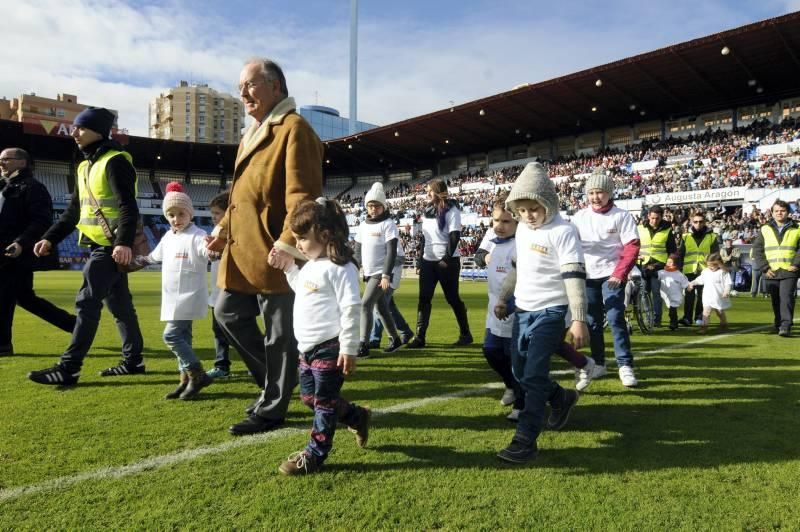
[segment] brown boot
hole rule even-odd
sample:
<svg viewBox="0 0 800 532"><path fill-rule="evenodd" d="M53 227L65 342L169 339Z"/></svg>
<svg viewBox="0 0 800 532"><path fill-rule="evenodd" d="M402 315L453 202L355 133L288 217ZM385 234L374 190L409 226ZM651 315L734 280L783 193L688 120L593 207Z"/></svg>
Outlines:
<svg viewBox="0 0 800 532"><path fill-rule="evenodd" d="M181 400L189 400L194 398L199 392L203 388L213 383L213 379L207 375L205 371L202 367L187 369L189 380L185 390L179 396Z"/></svg>
<svg viewBox="0 0 800 532"><path fill-rule="evenodd" d="M178 386L171 392L165 395L165 399L176 399L183 393L187 386L189 382L189 374L185 371L180 371L180 378Z"/></svg>

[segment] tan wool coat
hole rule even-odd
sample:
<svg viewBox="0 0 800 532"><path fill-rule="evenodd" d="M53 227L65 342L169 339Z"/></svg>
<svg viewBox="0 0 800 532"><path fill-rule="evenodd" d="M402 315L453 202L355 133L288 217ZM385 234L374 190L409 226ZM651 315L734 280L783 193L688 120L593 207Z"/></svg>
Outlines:
<svg viewBox="0 0 800 532"><path fill-rule="evenodd" d="M288 225L288 215L299 201L306 199L313 200L322 195L322 169L323 145L311 127L296 111L293 98L286 98L277 104L261 126L255 123L247 130L239 146L230 193L229 206L224 217L214 231L214 236L227 236L227 243L220 262L217 284L220 288L246 294L277 294L291 292L282 271L270 267L266 261L276 239L292 246L296 245Z"/></svg>

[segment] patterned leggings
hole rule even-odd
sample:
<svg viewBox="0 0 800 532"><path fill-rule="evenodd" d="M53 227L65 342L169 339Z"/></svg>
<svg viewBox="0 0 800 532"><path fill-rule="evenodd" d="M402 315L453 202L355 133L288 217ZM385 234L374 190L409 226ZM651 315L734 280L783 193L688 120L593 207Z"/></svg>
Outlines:
<svg viewBox="0 0 800 532"><path fill-rule="evenodd" d="M337 365L339 350L338 339L332 339L316 346L311 350L299 356L300 397L304 404L314 411L314 417L310 439L305 449L307 453L313 453L320 463L325 460L332 447L337 422L341 422L353 428L365 413L365 409L347 401L339 396L344 380L343 372Z"/></svg>

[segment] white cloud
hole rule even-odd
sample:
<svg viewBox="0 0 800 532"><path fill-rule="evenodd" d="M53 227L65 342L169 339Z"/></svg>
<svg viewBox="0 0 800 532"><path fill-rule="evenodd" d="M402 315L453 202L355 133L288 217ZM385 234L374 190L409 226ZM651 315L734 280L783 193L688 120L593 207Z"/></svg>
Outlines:
<svg viewBox="0 0 800 532"><path fill-rule="evenodd" d="M260 54L277 59L286 69L289 88L300 104L312 104L317 93L320 104L332 106L348 115L348 30L346 20L314 24L309 20L295 20L277 11L265 13L273 23L265 24L262 16L235 27L215 9L198 8L187 0L175 0L155 6L130 6L119 0L44 0L34 2L0 1L0 11L4 15L3 44L0 48L0 96L12 97L31 91L53 98L59 91L78 95L80 102L119 109L121 126L138 135L147 135L147 102L164 89L188 78L233 93L243 59ZM361 21L359 71L359 120L383 124L447 107L450 100L460 103L506 90L519 83L539 81L748 22L747 17L721 2L674 2L667 8L625 0L610 1L594 12L604 23L587 25L581 12L552 15L546 7L530 8L525 1L516 10L532 12L515 17L511 7L504 18L496 9L439 21L367 19Z"/></svg>

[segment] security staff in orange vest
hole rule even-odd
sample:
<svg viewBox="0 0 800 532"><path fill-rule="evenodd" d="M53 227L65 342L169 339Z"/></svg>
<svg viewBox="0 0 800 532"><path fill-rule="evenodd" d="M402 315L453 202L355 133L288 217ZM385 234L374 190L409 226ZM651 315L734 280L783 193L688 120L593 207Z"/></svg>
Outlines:
<svg viewBox="0 0 800 532"><path fill-rule="evenodd" d="M86 159L77 168L76 187L71 202L60 218L34 246L34 253L38 256L48 255L55 246L76 228L80 231L79 244L90 249L90 256L83 269L83 283L76 298L77 320L70 344L55 367L29 372L28 379L40 384L67 386L77 384L84 358L91 347L96 334L104 303L115 318L122 342L122 359L119 364L100 372L101 376L140 374L146 372L142 357L143 341L136 313L128 286L127 273L119 272L117 265L128 265L133 258L131 247L135 237L139 214L136 198L136 175L131 156L116 142L110 139L110 132L116 116L108 110L101 108L88 108L75 117L73 137ZM113 241L107 237L95 213L96 204L113 232Z"/></svg>
<svg viewBox="0 0 800 532"><path fill-rule="evenodd" d="M797 223L788 218L789 206L785 201L777 200L771 208L772 220L762 226L753 244L752 253L756 268L763 272L765 280L765 286L772 302L775 332L783 337L789 337L792 326L800 264L800 228Z"/></svg>
<svg viewBox="0 0 800 532"><path fill-rule="evenodd" d="M681 259L682 271L689 281L694 281L705 267L706 257L713 252L719 252L720 247L717 235L706 226L705 212L699 211L692 215L690 221L691 225L690 231L685 234L678 253ZM683 316L679 323L685 326L691 326L695 319L702 319L702 285L698 285L691 291L687 291L685 295L684 312Z"/></svg>
<svg viewBox="0 0 800 532"><path fill-rule="evenodd" d="M670 224L662 219L664 212L661 206L656 205L650 208L646 219L637 228L640 239L640 249L637 264L642 272L645 287L651 295L654 309L654 322L655 326L661 327L662 311L662 300L660 296L660 282L658 278L658 271L664 268L668 256L676 252L677 248Z"/></svg>

